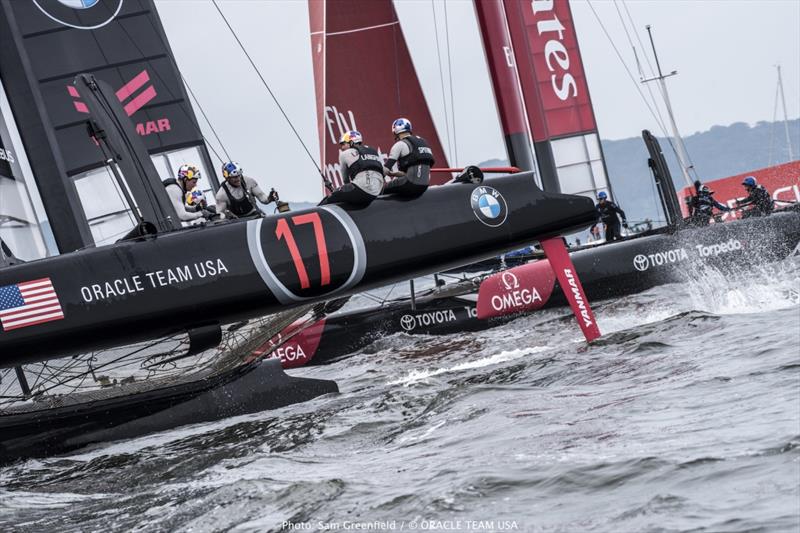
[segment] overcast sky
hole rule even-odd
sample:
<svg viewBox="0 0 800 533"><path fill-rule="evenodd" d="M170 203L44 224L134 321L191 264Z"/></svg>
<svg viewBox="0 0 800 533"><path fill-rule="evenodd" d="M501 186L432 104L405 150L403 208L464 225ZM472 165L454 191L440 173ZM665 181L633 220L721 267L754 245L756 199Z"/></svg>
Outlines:
<svg viewBox="0 0 800 533"><path fill-rule="evenodd" d="M644 127L660 134L660 128L637 91L640 77L616 7L627 20L626 6L642 42L648 45L644 25L651 24L663 72L679 71L667 82L679 129L685 135L740 121L752 123L773 118L777 74L774 65L781 64L789 118L800 116L800 0L626 0L572 0L571 4L600 134L605 140L638 136ZM155 0L179 66L231 156L264 186L278 188L283 199L296 201L317 199L321 194L319 179L307 155L217 14L210 0ZM452 162L462 165L506 156L494 105L486 105L493 98L471 0L394 0L400 21L442 141ZM222 8L314 157L319 158L307 6L305 0L220 0ZM449 86L442 90L436 52L437 36L447 62L444 26L446 6L454 96L450 115ZM601 26L602 22L637 82L632 82ZM445 118L457 126L457 147L445 130ZM636 35L630 34L645 67L644 52L652 59L650 49L641 50ZM212 146L220 150L207 124L202 127ZM437 35L431 11L435 8L440 27Z"/></svg>

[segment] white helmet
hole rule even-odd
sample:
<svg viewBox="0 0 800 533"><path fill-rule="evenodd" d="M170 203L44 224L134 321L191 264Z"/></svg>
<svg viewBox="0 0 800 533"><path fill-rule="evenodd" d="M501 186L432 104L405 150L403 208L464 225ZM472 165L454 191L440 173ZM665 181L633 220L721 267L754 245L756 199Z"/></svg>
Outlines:
<svg viewBox="0 0 800 533"><path fill-rule="evenodd" d="M392 133L395 135L405 132L412 132L412 124L408 119L404 118L398 118L393 122L392 127Z"/></svg>

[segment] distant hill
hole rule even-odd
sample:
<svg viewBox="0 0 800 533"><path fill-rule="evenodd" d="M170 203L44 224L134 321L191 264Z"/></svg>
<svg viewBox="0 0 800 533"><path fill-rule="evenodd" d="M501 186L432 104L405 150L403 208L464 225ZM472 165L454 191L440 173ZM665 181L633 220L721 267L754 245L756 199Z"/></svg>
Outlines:
<svg viewBox="0 0 800 533"><path fill-rule="evenodd" d="M726 126L714 126L707 131L699 132L683 138L699 179L708 181L766 167L788 161L789 155L783 122L760 122L754 126L739 122ZM613 192L630 220L659 219L664 218L657 203L651 172L647 164L648 154L642 138L638 136L619 140L601 140ZM659 141L673 176L676 187L682 188L685 184L675 155L668 140L659 136ZM800 159L800 119L789 121L789 129L794 159ZM507 166L507 160L492 159L481 166Z"/></svg>

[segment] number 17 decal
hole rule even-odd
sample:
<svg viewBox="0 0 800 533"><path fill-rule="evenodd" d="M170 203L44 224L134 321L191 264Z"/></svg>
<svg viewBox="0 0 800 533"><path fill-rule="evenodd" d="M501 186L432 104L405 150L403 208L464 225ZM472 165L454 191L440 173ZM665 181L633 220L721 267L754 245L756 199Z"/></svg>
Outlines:
<svg viewBox="0 0 800 533"><path fill-rule="evenodd" d="M329 285L331 280L329 258L321 219L318 213L314 212L291 217L293 225L297 226L312 223L314 232L319 259L321 276L320 285L322 287ZM284 239L292 258L302 289L308 289L311 285L303 260L291 229L286 218L281 218L277 223L275 234L279 240Z"/></svg>

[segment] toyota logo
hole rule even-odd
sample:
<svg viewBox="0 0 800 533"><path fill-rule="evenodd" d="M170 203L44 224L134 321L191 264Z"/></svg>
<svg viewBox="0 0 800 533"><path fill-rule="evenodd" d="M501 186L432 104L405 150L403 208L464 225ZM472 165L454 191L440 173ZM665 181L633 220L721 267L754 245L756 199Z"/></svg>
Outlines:
<svg viewBox="0 0 800 533"><path fill-rule="evenodd" d="M411 315L406 314L401 317L400 324L402 328L406 331L410 331L414 329L416 324L414 317Z"/></svg>
<svg viewBox="0 0 800 533"><path fill-rule="evenodd" d="M634 267L639 271L646 271L649 267L649 260L646 255L641 254L637 254L633 260Z"/></svg>

